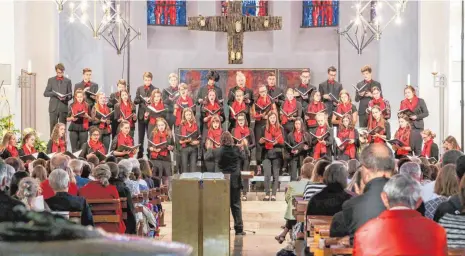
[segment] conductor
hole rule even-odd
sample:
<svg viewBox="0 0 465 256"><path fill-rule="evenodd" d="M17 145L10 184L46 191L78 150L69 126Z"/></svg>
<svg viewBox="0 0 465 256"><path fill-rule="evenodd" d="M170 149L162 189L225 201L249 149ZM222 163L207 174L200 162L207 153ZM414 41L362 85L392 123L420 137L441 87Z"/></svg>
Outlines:
<svg viewBox="0 0 465 256"><path fill-rule="evenodd" d="M219 148L218 157L219 160L218 165L219 169L225 174L230 174L230 205L232 216L233 214L234 222L235 235L243 235L247 234L243 231L243 225L242 216L240 194L241 196L241 176L240 167L239 163L244 159L245 155L244 148L237 147L234 142L232 135L228 132L224 132L221 136L221 147ZM207 151L213 151L211 143L207 143Z"/></svg>

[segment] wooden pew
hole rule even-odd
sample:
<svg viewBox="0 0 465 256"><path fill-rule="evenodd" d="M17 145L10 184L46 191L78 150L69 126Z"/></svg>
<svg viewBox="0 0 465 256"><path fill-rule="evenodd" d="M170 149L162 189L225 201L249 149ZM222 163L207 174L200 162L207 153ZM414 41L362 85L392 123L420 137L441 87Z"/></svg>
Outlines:
<svg viewBox="0 0 465 256"><path fill-rule="evenodd" d="M307 208L308 202L303 199L303 197L294 197L293 200L293 208L292 213L295 218L297 221L298 222L305 222L305 213Z"/></svg>
<svg viewBox="0 0 465 256"><path fill-rule="evenodd" d="M102 227L105 231L112 232L118 232L114 230L108 230L104 224L116 224L121 221L121 217L116 213L121 207L121 203L120 199L87 199L87 203L88 203L91 209L94 221L94 224L98 227Z"/></svg>

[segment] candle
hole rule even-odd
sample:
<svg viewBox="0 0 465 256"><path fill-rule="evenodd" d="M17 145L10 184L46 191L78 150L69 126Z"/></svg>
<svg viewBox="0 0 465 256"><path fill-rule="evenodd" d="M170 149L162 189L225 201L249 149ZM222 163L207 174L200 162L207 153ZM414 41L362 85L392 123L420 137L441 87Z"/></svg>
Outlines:
<svg viewBox="0 0 465 256"><path fill-rule="evenodd" d="M408 74L407 79L407 85L411 85L410 80L410 74Z"/></svg>
<svg viewBox="0 0 465 256"><path fill-rule="evenodd" d="M31 60L28 60L27 72L30 73L32 73L32 65Z"/></svg>

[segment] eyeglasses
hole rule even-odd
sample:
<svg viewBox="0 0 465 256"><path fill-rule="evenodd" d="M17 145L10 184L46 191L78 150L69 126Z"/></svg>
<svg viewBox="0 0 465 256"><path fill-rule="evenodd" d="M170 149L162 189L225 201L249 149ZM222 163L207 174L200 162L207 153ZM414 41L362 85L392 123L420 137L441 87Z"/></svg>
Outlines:
<svg viewBox="0 0 465 256"><path fill-rule="evenodd" d="M91 136L97 137L101 135L98 133L93 133Z"/></svg>

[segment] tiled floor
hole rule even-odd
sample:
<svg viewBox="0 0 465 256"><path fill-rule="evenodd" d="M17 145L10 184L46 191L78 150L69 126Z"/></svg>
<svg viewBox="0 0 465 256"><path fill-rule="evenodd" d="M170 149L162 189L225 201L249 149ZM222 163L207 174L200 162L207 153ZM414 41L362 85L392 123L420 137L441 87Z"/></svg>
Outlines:
<svg viewBox="0 0 465 256"><path fill-rule="evenodd" d="M242 237L235 237L234 233L231 233L231 255L236 256L270 256L275 255L279 250L285 246L285 242L281 245L274 240L275 235L280 232L280 226L284 224L283 216L287 204L283 201L268 202L256 201L247 201L242 204L244 227L246 231L247 235ZM171 203L167 203L163 203L166 213L165 222L167 226L161 228L160 240L171 241ZM231 221L231 227L234 225ZM254 234L251 232L253 231L257 232ZM278 200L281 198L278 195Z"/></svg>

